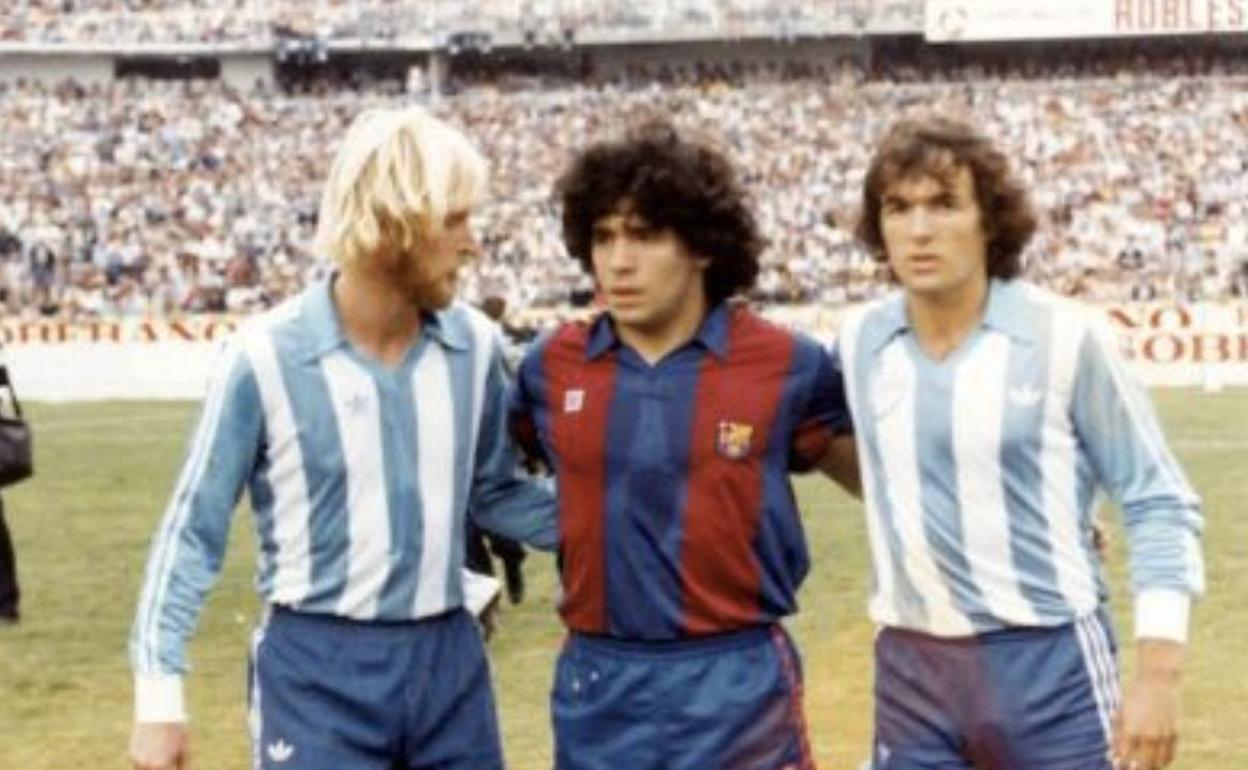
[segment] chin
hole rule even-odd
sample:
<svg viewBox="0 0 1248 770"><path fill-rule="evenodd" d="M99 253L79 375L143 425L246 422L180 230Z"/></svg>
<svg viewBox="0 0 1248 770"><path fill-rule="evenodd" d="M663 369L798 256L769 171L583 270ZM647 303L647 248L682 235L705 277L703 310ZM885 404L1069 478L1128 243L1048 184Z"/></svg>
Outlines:
<svg viewBox="0 0 1248 770"><path fill-rule="evenodd" d="M938 276L932 275L924 275L922 276L911 276L902 282L903 287L907 290L915 293L924 294L936 294L940 293L948 288L945 281Z"/></svg>
<svg viewBox="0 0 1248 770"><path fill-rule="evenodd" d="M644 325L649 319L649 315L642 309L630 306L625 308L609 307L612 318L618 323L630 326L635 326Z"/></svg>
<svg viewBox="0 0 1248 770"><path fill-rule="evenodd" d="M443 310L450 306L455 299L455 295L451 292L431 291L419 291L412 293L411 298L412 302L418 307L423 310L430 311L438 311Z"/></svg>

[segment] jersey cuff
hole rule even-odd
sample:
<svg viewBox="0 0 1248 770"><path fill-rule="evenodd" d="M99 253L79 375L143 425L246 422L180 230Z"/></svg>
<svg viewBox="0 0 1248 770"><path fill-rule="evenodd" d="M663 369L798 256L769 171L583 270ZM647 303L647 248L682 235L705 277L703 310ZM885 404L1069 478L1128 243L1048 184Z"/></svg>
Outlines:
<svg viewBox="0 0 1248 770"><path fill-rule="evenodd" d="M1135 639L1163 639L1183 643L1187 642L1191 600L1190 596L1184 592L1172 589L1146 589L1137 594L1135 601Z"/></svg>
<svg viewBox="0 0 1248 770"><path fill-rule="evenodd" d="M465 607L474 617L479 618L484 610L498 597L501 591L501 582L492 576L475 572L467 569L461 569Z"/></svg>
<svg viewBox="0 0 1248 770"><path fill-rule="evenodd" d="M135 674L135 722L158 723L187 722L183 692L182 676L174 674Z"/></svg>

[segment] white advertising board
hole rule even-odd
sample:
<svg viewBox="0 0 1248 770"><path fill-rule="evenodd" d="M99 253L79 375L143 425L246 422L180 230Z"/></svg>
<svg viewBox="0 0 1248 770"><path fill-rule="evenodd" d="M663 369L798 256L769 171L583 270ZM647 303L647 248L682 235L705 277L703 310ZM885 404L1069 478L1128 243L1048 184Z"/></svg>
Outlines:
<svg viewBox="0 0 1248 770"><path fill-rule="evenodd" d="M58 401L117 399L194 399L202 396L210 369L223 341L237 328L240 318L200 316L177 319L99 321L0 320L4 354L22 399ZM1118 331L1124 353L1145 385L1168 387L1248 386L1248 303L1203 303L1191 305L1157 304L1123 304L1103 306L1109 323ZM824 341L832 341L843 309L779 306L765 312L777 323L804 331ZM554 321L553 314L532 313L526 320L543 326Z"/></svg>
<svg viewBox="0 0 1248 770"><path fill-rule="evenodd" d="M1184 35L1248 32L1248 0L926 0L924 25L926 40L933 42L1007 41L1011 40Z"/></svg>

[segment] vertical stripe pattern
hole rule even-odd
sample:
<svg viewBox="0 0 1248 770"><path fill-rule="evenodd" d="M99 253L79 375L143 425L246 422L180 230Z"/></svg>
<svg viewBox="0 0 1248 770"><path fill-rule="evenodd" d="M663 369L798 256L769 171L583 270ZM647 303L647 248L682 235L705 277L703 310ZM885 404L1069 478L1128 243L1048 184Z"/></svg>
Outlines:
<svg viewBox="0 0 1248 770"><path fill-rule="evenodd" d="M454 456L457 448L453 420L454 412L446 356L441 347L431 346L424 350L412 374L415 397L420 405L416 439L419 494L423 513L419 568L414 610L416 616L432 615L444 608L454 525L453 516L453 486L442 482L452 477Z"/></svg>
<svg viewBox="0 0 1248 770"><path fill-rule="evenodd" d="M498 431L491 432L488 463L477 458L485 404L494 404L494 427L501 425L504 381L488 379L495 347L494 327L477 311L457 304L427 319L419 342L397 367L385 367L355 348L343 336L328 283L320 283L240 328L219 362L170 502L153 545L130 643L133 666L140 673L182 673L187 667L186 646L206 594L221 567L231 515L242 491L250 486L260 558L258 587L262 600L309 612L328 612L359 619L407 620L441 613L460 605L463 521L474 484L491 490L488 512L501 530L548 544L554 537L549 495L528 484L517 484L511 453L499 448Z"/></svg>
<svg viewBox="0 0 1248 770"><path fill-rule="evenodd" d="M971 554L1010 554L1012 547L1011 515L1005 501L1001 457L1002 432L1008 387L996 383L1005 383L1010 346L1008 338L998 332L983 336L954 376L952 454L955 459L958 495L957 504L964 517L962 531L966 550ZM980 559L969 561L971 576L987 612L994 617L1017 618L1020 625L1036 625L1038 620L1032 607L1022 594L1013 559Z"/></svg>
<svg viewBox="0 0 1248 770"><path fill-rule="evenodd" d="M563 374L583 362L584 330L566 326L546 347L544 364L554 455L558 458L560 539L564 557L564 584L577 587L565 596L561 611L569 627L592 633L608 632L606 589L607 555L605 537L606 500L608 449L605 429L614 388L616 366L613 356L607 356L584 369L582 379L574 383Z"/></svg>
<svg viewBox="0 0 1248 770"><path fill-rule="evenodd" d="M712 355L702 358L688 453L694 463L709 463L723 452L733 426L746 424L751 430L747 457L723 462L720 473L689 474L682 564L683 602L686 632L693 634L706 633L726 627L750 625L762 620L755 597L759 597L762 566L754 548L763 512L764 470L782 389L785 385L793 354L792 337L762 346L757 340L741 340L741 350L731 366L724 365ZM758 382L746 390L732 387L748 378Z"/></svg>
<svg viewBox="0 0 1248 770"><path fill-rule="evenodd" d="M888 458L877 467L891 519L884 524L895 531L900 554L896 560L927 613L930 622L954 635L964 635L973 632L974 628L962 610L955 604L950 586L931 548L922 503L922 480L915 432L917 400L916 389L917 371L901 345L893 344L885 351L881 365L881 381L874 384L868 399L867 412L873 420L879 458Z"/></svg>
<svg viewBox="0 0 1248 770"><path fill-rule="evenodd" d="M272 339L267 335L252 335L246 341L247 354L255 374L265 414L267 451L272 460L268 470L268 481L274 492L273 508L269 513L274 556L274 569L268 590L273 602L290 605L300 603L310 593L311 571L310 505L303 457L291 404L287 395ZM279 500L283 508L276 508Z"/></svg>
<svg viewBox="0 0 1248 770"><path fill-rule="evenodd" d="M1048 517L1049 523L1056 589L1076 617L1085 616L1097 607L1098 595L1095 577L1096 558L1088 547L1083 532L1091 506L1080 499L1080 479L1077 471L1078 448L1070 418L1070 401L1082 334L1079 325L1070 323L1061 312L1052 312L1050 316L1047 391L1044 428L1040 454L1043 480L1040 490L1040 505L1042 511L1068 511L1075 515L1056 515Z"/></svg>
<svg viewBox="0 0 1248 770"><path fill-rule="evenodd" d="M875 469L881 464L867 459L877 444L866 439L871 429L865 418L857 419L855 442L860 461L860 472L864 491L872 489L872 494L867 495L866 521L869 545L871 551L872 587L868 613L880 623L892 624L898 621L894 608L896 587L894 575L899 566L894 563L881 516L873 508L873 503L882 497L882 488ZM857 360L859 333L863 317L859 314L846 319L836 344L843 370L847 362ZM860 400L859 378L847 375L845 382L847 397L852 405ZM850 366L856 370L862 367Z"/></svg>
<svg viewBox="0 0 1248 770"><path fill-rule="evenodd" d="M377 390L372 378L341 351L322 358L321 369L328 387L340 438L343 463L346 470L348 536L349 542L346 583L336 609L337 614L355 617L369 617L375 613L381 589L389 572L391 547L389 502L387 498L383 459L381 412Z"/></svg>
<svg viewBox="0 0 1248 770"><path fill-rule="evenodd" d="M1118 672L1108 635L1101 621L1099 613L1092 614L1076 622L1075 629L1082 653L1086 670L1098 708L1098 713L1107 744L1112 744L1112 719L1119 706Z"/></svg>
<svg viewBox="0 0 1248 770"><path fill-rule="evenodd" d="M1090 521L1098 489L1104 489L1125 511L1134 585L1198 593L1203 588L1203 567L1197 543L1201 525L1199 503L1166 445L1154 413L1091 316L1070 303L1023 283L992 280L982 323L940 361L929 358L915 339L900 293L848 314L839 341L862 466L875 577L870 609L875 621L943 636L960 636L1008 627L1063 624L1090 615L1102 600L1099 566L1089 539Z"/></svg>

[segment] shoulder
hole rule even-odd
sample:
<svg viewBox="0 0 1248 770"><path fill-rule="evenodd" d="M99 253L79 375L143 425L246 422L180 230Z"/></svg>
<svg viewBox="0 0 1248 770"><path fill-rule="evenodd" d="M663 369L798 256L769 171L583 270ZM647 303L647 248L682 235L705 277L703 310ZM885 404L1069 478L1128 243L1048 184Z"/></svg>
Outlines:
<svg viewBox="0 0 1248 770"><path fill-rule="evenodd" d="M838 324L834 344L843 359L851 358L852 352L865 346L872 347L893 333L905 319L904 296L899 289L871 301L854 305L846 309Z"/></svg>
<svg viewBox="0 0 1248 770"><path fill-rule="evenodd" d="M438 322L443 325L446 333L471 348L491 350L500 342L501 330L497 323L476 307L461 301L457 301L445 309L437 313Z"/></svg>
<svg viewBox="0 0 1248 770"><path fill-rule="evenodd" d="M258 358L272 356L277 346L276 339L280 336L292 335L299 336L302 325L302 299L304 295L301 293L287 298L277 305L263 312L247 317L221 346L218 356L218 363L231 369L240 367L250 369L255 367Z"/></svg>
<svg viewBox="0 0 1248 770"><path fill-rule="evenodd" d="M266 338L287 329L294 329L300 325L303 315L303 305L307 290L287 298L273 307L260 313L248 317L239 327L236 336L240 343L252 342L257 338Z"/></svg>
<svg viewBox="0 0 1248 770"><path fill-rule="evenodd" d="M743 355L753 355L770 351L788 350L800 345L815 344L811 338L797 331L785 327L765 318L745 305L734 305L728 309L728 347L730 356Z"/></svg>
<svg viewBox="0 0 1248 770"><path fill-rule="evenodd" d="M1064 296L1023 280L1016 280L1009 283L1012 303L1019 313L1032 317L1034 325L1048 324L1055 335L1063 338L1066 342L1082 340L1090 336L1107 340L1110 333L1107 318L1100 308L1069 297Z"/></svg>
<svg viewBox="0 0 1248 770"><path fill-rule="evenodd" d="M549 359L564 361L583 361L586 355L595 319L578 319L562 322L557 326L541 333L533 342L524 358L525 362Z"/></svg>

